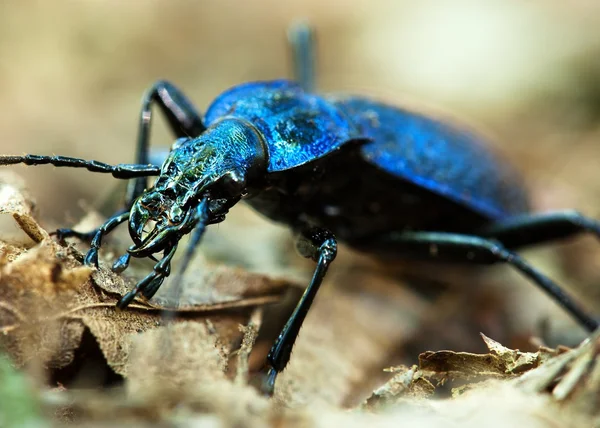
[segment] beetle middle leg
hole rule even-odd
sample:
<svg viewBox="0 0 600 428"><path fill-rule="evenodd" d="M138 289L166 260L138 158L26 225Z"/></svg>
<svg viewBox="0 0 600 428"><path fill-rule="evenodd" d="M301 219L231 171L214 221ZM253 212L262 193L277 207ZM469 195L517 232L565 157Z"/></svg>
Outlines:
<svg viewBox="0 0 600 428"><path fill-rule="evenodd" d="M475 264L507 263L536 284L569 313L585 328L589 331L593 331L599 327L598 321L588 314L553 281L534 268L517 254L506 247L498 240L483 238L478 236L439 232L401 232L392 234L378 240L379 248L405 256L434 260Z"/></svg>
<svg viewBox="0 0 600 428"><path fill-rule="evenodd" d="M299 237L297 241L297 248L301 255L316 261L317 265L310 283L301 298L295 309L276 340L267 357L270 368L263 386L263 391L269 396L273 394L276 377L286 366L289 361L292 349L297 338L300 328L326 274L329 266L336 256L337 250L337 243L333 234L329 231L321 228L307 226L300 229Z"/></svg>

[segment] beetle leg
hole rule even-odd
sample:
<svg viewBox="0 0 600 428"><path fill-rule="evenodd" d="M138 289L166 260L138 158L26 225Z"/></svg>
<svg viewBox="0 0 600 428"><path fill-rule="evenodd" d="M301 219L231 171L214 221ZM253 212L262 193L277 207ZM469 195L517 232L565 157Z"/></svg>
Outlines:
<svg viewBox="0 0 600 428"><path fill-rule="evenodd" d="M509 250L501 243L495 240L469 235L435 232L402 232L396 234L392 234L378 241L381 249L407 256L423 259L432 259L450 262L464 262L472 264L484 264L507 263L536 284L569 313L585 328L590 331L594 331L599 325L598 321L591 317L564 292L557 284L530 265L517 254Z"/></svg>
<svg viewBox="0 0 600 428"><path fill-rule="evenodd" d="M89 266L92 265L98 267L98 251L101 246L103 237L110 232L120 224L126 221L129 217L129 212L122 212L116 214L110 218L98 229L90 233L94 233L90 246L91 246L84 259L84 263ZM73 232L73 236L77 236L78 232L63 229L63 233L68 232Z"/></svg>
<svg viewBox="0 0 600 428"><path fill-rule="evenodd" d="M337 243L335 237L330 231L315 227L301 228L297 244L297 248L301 255L318 262L311 281L301 298L295 309L276 340L269 353L267 358L270 368L263 386L263 391L269 396L273 394L276 377L285 367L289 361L292 350L302 324L326 273L331 262L335 259L337 251Z"/></svg>
<svg viewBox="0 0 600 428"><path fill-rule="evenodd" d="M84 242L90 242L94 237L98 231L98 229L93 230L89 232L79 232L69 228L62 228L50 233L51 235L55 235L62 245L65 238L74 237Z"/></svg>
<svg viewBox="0 0 600 428"><path fill-rule="evenodd" d="M288 41L292 51L293 67L293 77L301 86L305 91L310 92L314 91L315 85L315 64L314 41L314 31L306 22L299 22L292 26L288 31Z"/></svg>
<svg viewBox="0 0 600 428"><path fill-rule="evenodd" d="M171 265L169 262L164 268L164 274L148 284L145 288L141 291L146 299L151 299L157 292L164 281L164 279L170 275L171 271Z"/></svg>
<svg viewBox="0 0 600 428"><path fill-rule="evenodd" d="M131 303L138 293L142 292L147 298L152 297L156 292L166 277L168 277L170 273L170 264L177 249L177 243L175 245L168 247L164 250L164 257L155 264L153 271L137 283L134 288L122 297L117 304L118 309L123 309Z"/></svg>
<svg viewBox="0 0 600 428"><path fill-rule="evenodd" d="M570 237L580 233L588 232L600 238L600 222L590 219L575 211L559 211L550 213L530 214L516 216L489 226L479 231L482 236L491 237L500 241L508 248L515 248L547 242Z"/></svg>
<svg viewBox="0 0 600 428"><path fill-rule="evenodd" d="M140 114L136 152L136 163L145 164L150 162L149 146L150 130L152 118L152 104L156 103L164 114L171 129L178 138L185 137L195 137L199 135L206 129L200 115L181 90L171 83L166 81L156 81L145 93L142 99L142 106ZM128 185L126 200L127 208L144 191L147 183L145 179L141 178Z"/></svg>
<svg viewBox="0 0 600 428"><path fill-rule="evenodd" d="M60 242L63 243L64 239L74 237L84 242L91 243L92 241L104 225L89 232L81 232L74 230L70 228L62 228L50 233L50 235L55 235ZM125 213L121 210L109 218L105 224L111 221L115 217ZM103 232L104 234L108 232Z"/></svg>

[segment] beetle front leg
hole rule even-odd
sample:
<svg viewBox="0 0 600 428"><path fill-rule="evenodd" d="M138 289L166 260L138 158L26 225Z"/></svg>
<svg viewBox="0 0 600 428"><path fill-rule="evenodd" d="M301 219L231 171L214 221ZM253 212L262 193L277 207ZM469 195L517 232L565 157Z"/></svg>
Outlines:
<svg viewBox="0 0 600 428"><path fill-rule="evenodd" d="M68 228L58 229L54 232L52 234L57 236L57 239L62 242L65 238L74 237L83 241L91 244L91 248L86 254L83 262L87 265L98 266L98 251L101 245L102 238L120 224L128 219L129 213L121 210L112 216L102 225L100 227L89 232L81 232Z"/></svg>
<svg viewBox="0 0 600 428"><path fill-rule="evenodd" d="M335 237L330 231L316 227L304 227L300 231L297 243L297 248L301 255L316 261L317 265L310 283L301 298L295 309L276 340L267 357L270 368L263 386L264 393L270 396L273 394L276 377L286 366L289 361L292 349L297 338L300 328L326 274L329 266L336 256L337 250L337 243Z"/></svg>
<svg viewBox="0 0 600 428"><path fill-rule="evenodd" d="M122 212L116 214L107 220L101 227L94 231L94 235L91 241L91 247L84 259L84 263L89 266L94 266L98 267L98 252L102 242L103 237L119 225L127 220L129 216L129 212Z"/></svg>
<svg viewBox="0 0 600 428"><path fill-rule="evenodd" d="M164 249L164 256L155 265L152 272L137 283L134 288L123 296L122 297L117 304L118 309L124 309L129 305L140 292L148 299L152 297L157 291L165 278L169 276L171 271L170 264L177 249L177 243Z"/></svg>

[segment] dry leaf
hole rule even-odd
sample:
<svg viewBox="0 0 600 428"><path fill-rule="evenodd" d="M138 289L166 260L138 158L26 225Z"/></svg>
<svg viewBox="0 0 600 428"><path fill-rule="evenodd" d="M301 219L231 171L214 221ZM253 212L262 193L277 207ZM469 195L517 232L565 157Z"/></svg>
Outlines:
<svg viewBox="0 0 600 428"><path fill-rule="evenodd" d="M41 242L48 237L48 233L38 224L32 216L34 205L27 194L23 181L17 176L9 171L0 171L0 229L2 232L2 240L14 243L22 243L24 240L22 234L14 233L18 230L10 222L6 221L6 216L11 216L18 225L21 230L35 243Z"/></svg>
<svg viewBox="0 0 600 428"><path fill-rule="evenodd" d="M32 360L57 369L71 363L86 328L91 332L108 364L114 372L126 377L132 339L142 333L157 329L162 324L161 309L171 306L173 302L138 300L125 311L115 309L116 300L133 286L135 279L124 279L103 267L106 263L96 270L80 265L82 255L72 247L62 247L48 237L47 233L38 226L27 207L32 205L24 194L18 193L18 187L11 187L10 202L3 207L5 213L19 216L19 225L29 227L27 235L35 235L35 229L46 238L30 250L4 242L5 255L0 266L0 327L4 333L0 342L20 366ZM215 270L207 269L203 276L193 270L200 270L197 264L190 272L194 280L184 281L183 304L173 322L177 324L193 321L210 322L214 337L219 337L221 346L229 352L241 342L242 335L237 325L247 324L251 311L244 308L277 301L290 283L225 267ZM223 309L238 309L242 311L224 314ZM211 290L210 294L196 293L196 289Z"/></svg>
<svg viewBox="0 0 600 428"><path fill-rule="evenodd" d="M371 411L376 410L382 407L398 404L403 400L410 399L421 399L426 398L434 394L435 390L435 386L424 376L422 371L416 366L409 367L401 366L385 370L395 373L394 377L385 384L373 392L372 396L367 399L363 407Z"/></svg>
<svg viewBox="0 0 600 428"><path fill-rule="evenodd" d="M490 352L486 354L477 354L462 352L446 351L428 352L422 353L419 357L419 366L421 370L435 373L440 380L453 379L459 379L473 380L477 378L487 379L492 378L508 378L520 373L537 367L558 352L543 347L537 352L521 352L517 350L511 350L482 334L481 335Z"/></svg>
<svg viewBox="0 0 600 428"><path fill-rule="evenodd" d="M73 362L85 332L90 331L111 370L126 377L125 395L73 395L70 390L52 391L50 407L73 420L118 421L223 423L227 425L264 426L266 422L282 426L385 426L409 423L414 426L443 425L464 427L465 414L475 426L490 422L491 415L511 414L501 421L543 427L555 422L563 426L583 426L596 411L598 391L597 346L586 345L564 353L544 348L535 353L514 351L482 335L490 353L486 354L446 351L421 353L420 366L395 368L393 378L375 391L364 406L351 413L340 412L339 407L353 405L364 386L383 378L376 376L390 352L412 328L398 328L401 320L418 319L412 314L398 314L398 302L409 303L417 314L423 301L401 288L387 289L388 280L382 280L383 295L370 295L371 303L365 305L365 294L328 284L320 295L303 328L290 365L278 380L275 399L268 400L247 384L253 373L249 373L248 357L262 321L262 312L247 307L279 300L289 283L240 270L206 263L202 258L190 271L193 280L184 281L183 306L169 325L164 325L160 310L173 304L168 295L151 302L138 298L127 311L116 311L113 304L136 281L107 270L112 258L110 242L106 245L100 270L80 266L82 255L73 247L62 247L47 238L31 249L26 245L4 244L8 255L1 262L0 319L5 333L2 342L17 362L40 361L51 367L65 367ZM453 381L461 381L454 387L452 399L434 401L428 398ZM147 267L136 266L127 273L135 277L147 272ZM376 290L378 278L371 273L369 287ZM281 408L281 404L296 406L296 410ZM223 312L227 308L238 308L236 312Z"/></svg>

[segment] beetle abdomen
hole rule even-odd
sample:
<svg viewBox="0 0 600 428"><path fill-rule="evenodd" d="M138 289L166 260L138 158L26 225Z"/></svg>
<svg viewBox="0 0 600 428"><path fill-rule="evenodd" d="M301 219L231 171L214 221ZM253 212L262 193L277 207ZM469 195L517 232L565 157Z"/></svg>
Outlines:
<svg viewBox="0 0 600 428"><path fill-rule="evenodd" d="M515 214L527 212L529 208L528 200L521 183L512 168L498 159L482 144L481 139L471 133L422 115L361 97L349 96L330 96L329 100L348 115L363 136L372 140L361 147L361 152L365 160L393 175L402 178L439 195L446 197L492 220L500 219Z"/></svg>

